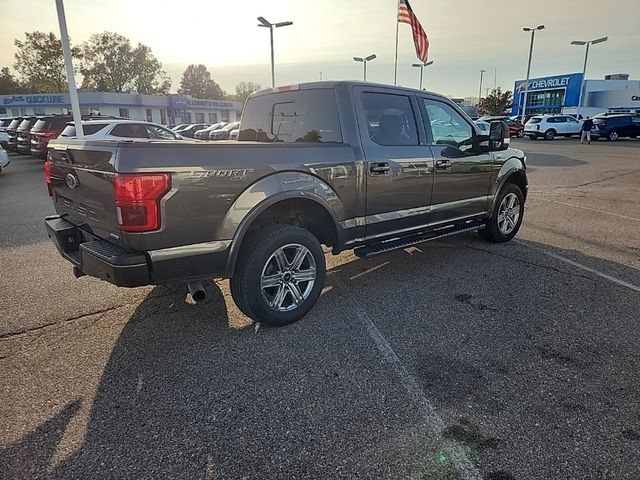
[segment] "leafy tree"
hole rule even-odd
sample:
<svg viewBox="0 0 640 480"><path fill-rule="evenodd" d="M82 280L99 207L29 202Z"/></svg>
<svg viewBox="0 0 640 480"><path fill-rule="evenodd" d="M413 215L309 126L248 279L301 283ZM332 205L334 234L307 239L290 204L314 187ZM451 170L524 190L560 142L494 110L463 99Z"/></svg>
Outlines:
<svg viewBox="0 0 640 480"><path fill-rule="evenodd" d="M8 67L2 67L0 70L0 94L11 94L20 93L24 90L11 73Z"/></svg>
<svg viewBox="0 0 640 480"><path fill-rule="evenodd" d="M68 89L66 78L64 60L61 42L53 33L46 33L38 31L26 32L24 41L16 39L14 43L17 48L14 67L18 73L22 84L30 91L39 93L60 92ZM80 51L76 48L72 50L72 55L78 56Z"/></svg>
<svg viewBox="0 0 640 480"><path fill-rule="evenodd" d="M207 69L205 65L200 64L198 65L192 64L187 67L183 73L181 81L181 85L178 93L190 95L196 98L209 99L217 99L224 98L225 94L221 87L211 78L211 74Z"/></svg>
<svg viewBox="0 0 640 480"><path fill-rule="evenodd" d="M509 109L510 109L513 103L512 92L508 91L502 92L500 87L492 90L490 94L481 100L479 106L480 113L487 115L500 115Z"/></svg>
<svg viewBox="0 0 640 480"><path fill-rule="evenodd" d="M262 88L261 84L253 82L245 82L243 81L236 85L235 89L236 93L234 99L244 103L247 97L253 92L261 89Z"/></svg>
<svg viewBox="0 0 640 480"><path fill-rule="evenodd" d="M161 94L168 94L171 86L171 81L164 70L162 69L162 65L152 53L150 48L142 44L139 44L134 50L134 62L133 66L136 76L133 82L134 88L138 93Z"/></svg>
<svg viewBox="0 0 640 480"><path fill-rule="evenodd" d="M82 85L85 88L92 88L100 91L115 92L135 91L139 93L167 93L170 87L170 81L157 58L153 55L150 48L142 44L132 47L129 39L119 34L105 31L91 36L89 40L82 45L82 55L83 59L80 70L84 77Z"/></svg>

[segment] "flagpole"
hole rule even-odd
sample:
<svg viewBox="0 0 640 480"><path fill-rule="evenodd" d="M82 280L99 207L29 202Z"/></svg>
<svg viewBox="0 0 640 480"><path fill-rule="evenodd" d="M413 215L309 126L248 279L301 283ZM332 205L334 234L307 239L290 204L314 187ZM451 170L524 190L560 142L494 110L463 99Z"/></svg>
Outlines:
<svg viewBox="0 0 640 480"><path fill-rule="evenodd" d="M395 52L394 75L394 85L397 85L397 76L398 54L398 42L399 24L399 20L398 16L399 14L400 0L398 0L397 4L396 13L396 27L395 48Z"/></svg>

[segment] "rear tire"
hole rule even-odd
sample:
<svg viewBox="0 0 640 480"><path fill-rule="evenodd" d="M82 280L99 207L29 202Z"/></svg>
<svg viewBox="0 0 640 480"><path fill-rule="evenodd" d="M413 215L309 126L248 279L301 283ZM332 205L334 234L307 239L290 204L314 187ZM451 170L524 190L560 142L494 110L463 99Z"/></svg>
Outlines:
<svg viewBox="0 0 640 480"><path fill-rule="evenodd" d="M528 137L532 140L536 140L537 136L536 138L536 135L528 135Z"/></svg>
<svg viewBox="0 0 640 480"><path fill-rule="evenodd" d="M556 135L556 131L554 129L550 129L545 132L544 139L549 141L554 139Z"/></svg>
<svg viewBox="0 0 640 480"><path fill-rule="evenodd" d="M478 231L479 235L485 240L496 243L501 243L509 241L517 234L522 223L524 212L524 197L522 192L518 186L511 183L506 183L503 187L499 194L493 211L490 218L485 221L485 228Z"/></svg>
<svg viewBox="0 0 640 480"><path fill-rule="evenodd" d="M282 326L290 324L304 317L315 304L322 290L326 273L325 257L318 239L311 233L303 228L286 224L280 224L261 229L255 232L243 242L234 274L230 281L232 297L240 310L255 321L272 326Z"/></svg>

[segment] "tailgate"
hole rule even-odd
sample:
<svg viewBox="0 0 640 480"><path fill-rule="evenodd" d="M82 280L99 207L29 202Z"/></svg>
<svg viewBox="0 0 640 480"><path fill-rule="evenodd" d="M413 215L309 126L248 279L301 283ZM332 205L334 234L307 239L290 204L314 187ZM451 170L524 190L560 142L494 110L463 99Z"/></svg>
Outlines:
<svg viewBox="0 0 640 480"><path fill-rule="evenodd" d="M64 149L51 149L49 155L52 193L56 211L68 221L90 232L99 237L117 241L120 237L116 213L114 193L114 159L117 149L117 145L103 146L89 146L78 148L68 147Z"/></svg>

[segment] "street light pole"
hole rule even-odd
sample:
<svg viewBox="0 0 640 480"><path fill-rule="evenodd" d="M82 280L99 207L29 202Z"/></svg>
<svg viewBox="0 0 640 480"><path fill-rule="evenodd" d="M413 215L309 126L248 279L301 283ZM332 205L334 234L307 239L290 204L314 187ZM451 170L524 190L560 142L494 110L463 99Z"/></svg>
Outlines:
<svg viewBox="0 0 640 480"><path fill-rule="evenodd" d="M261 23L257 26L262 27L269 28L270 32L271 63L272 88L276 87L275 86L275 80L274 57L274 47L273 32L274 28L277 28L292 25L293 23L292 21L288 21L276 23L272 23L268 21L263 17L258 17L257 20Z"/></svg>
<svg viewBox="0 0 640 480"><path fill-rule="evenodd" d="M542 30L546 27L543 25L539 25L535 27L523 27L523 31L531 31L531 36L529 54L528 62L526 79L525 83L524 98L522 108L522 112L521 119L522 123L524 123L526 111L526 107L528 92L530 73L532 59L532 55L535 35L535 31Z"/></svg>
<svg viewBox="0 0 640 480"><path fill-rule="evenodd" d="M432 60L426 63L416 63L412 64L412 67L420 68L420 72L419 89L422 90L423 80L423 72L424 68L434 63L434 61Z"/></svg>
<svg viewBox="0 0 640 480"><path fill-rule="evenodd" d="M483 79L483 74L487 71L483 69L481 69L480 72L480 80L479 93L479 97L478 106L480 105L481 97L482 99L481 95Z"/></svg>
<svg viewBox="0 0 640 480"><path fill-rule="evenodd" d="M589 51L590 45L604 42L608 40L608 37L602 37L597 39L589 41L572 41L570 45L577 45L579 46L586 45L585 51L585 55L583 69L583 74L581 86L579 95L579 99L577 108L576 112L576 116L579 116L582 105L583 96L585 84L586 71Z"/></svg>
<svg viewBox="0 0 640 480"><path fill-rule="evenodd" d="M367 69L367 62L373 60L377 58L376 54L372 54L368 56L363 58L364 57L353 57L354 61L363 63L363 80L366 81Z"/></svg>

